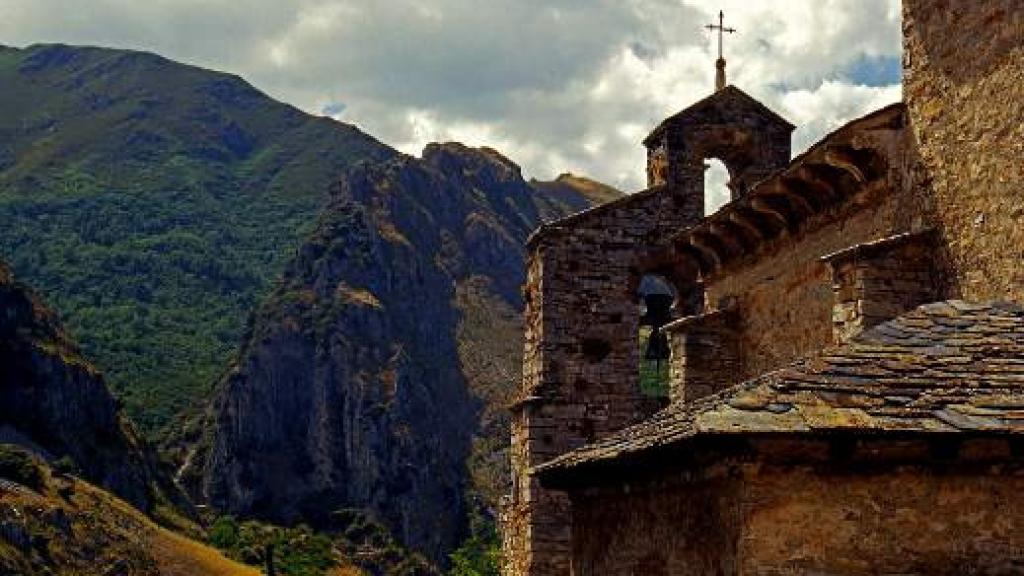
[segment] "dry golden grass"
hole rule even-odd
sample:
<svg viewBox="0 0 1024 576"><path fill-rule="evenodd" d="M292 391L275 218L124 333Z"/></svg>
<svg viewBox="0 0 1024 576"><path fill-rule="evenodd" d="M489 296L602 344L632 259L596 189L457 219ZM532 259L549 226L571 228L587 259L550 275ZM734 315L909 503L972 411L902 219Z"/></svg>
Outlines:
<svg viewBox="0 0 1024 576"><path fill-rule="evenodd" d="M380 218L377 223L378 230L382 238L393 244L411 246L410 242L392 222Z"/></svg>
<svg viewBox="0 0 1024 576"><path fill-rule="evenodd" d="M225 557L214 549L158 527L150 540L150 550L162 576L258 576L262 573L258 569L235 562Z"/></svg>
<svg viewBox="0 0 1024 576"><path fill-rule="evenodd" d="M328 572L328 576L366 576L366 573L357 567L350 565L346 565L333 568Z"/></svg>
<svg viewBox="0 0 1024 576"><path fill-rule="evenodd" d="M162 528L126 502L97 487L80 480L56 478L47 473L48 481L41 493L20 489L0 488L0 520L28 526L30 532L49 541L49 557L39 564L40 558L32 559L21 551L0 545L0 574L21 573L20 569L10 572L11 567L29 566L34 570L64 576L106 573L112 566L120 564L127 573L143 576L261 576L258 569L232 561L213 548ZM67 520L69 529L63 532L51 520L58 509ZM57 493L58 486L70 490L70 497L64 498Z"/></svg>
<svg viewBox="0 0 1024 576"><path fill-rule="evenodd" d="M346 302L365 306L378 309L382 307L380 300L369 290L353 287L341 281L336 288L337 296Z"/></svg>
<svg viewBox="0 0 1024 576"><path fill-rule="evenodd" d="M595 205L618 199L625 196L620 190L600 182L585 177L573 175L574 174L566 173L559 176L556 181L572 188L589 199Z"/></svg>

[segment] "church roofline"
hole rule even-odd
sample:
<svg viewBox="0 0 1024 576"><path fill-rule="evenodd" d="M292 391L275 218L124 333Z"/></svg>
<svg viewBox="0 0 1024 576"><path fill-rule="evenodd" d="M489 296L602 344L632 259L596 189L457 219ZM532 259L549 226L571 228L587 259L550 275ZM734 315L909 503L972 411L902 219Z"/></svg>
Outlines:
<svg viewBox="0 0 1024 576"><path fill-rule="evenodd" d="M677 121L697 112L703 107L715 100L733 94L737 95L746 100L757 108L769 118L782 125L790 131L794 130L796 126L762 103L734 85L729 85L724 88L713 93L665 119L642 141L645 147L651 147L655 141L669 126Z"/></svg>
<svg viewBox="0 0 1024 576"><path fill-rule="evenodd" d="M690 403L673 404L647 420L533 468L544 483L561 483L592 472L595 466L605 466L686 445L699 437L722 437L784 435L810 436L848 432L882 434L1024 434L1024 364L1018 360L1024 356L1024 305L1005 302L974 303L952 300L927 304L868 330L847 343L825 350L820 354Z"/></svg>
<svg viewBox="0 0 1024 576"><path fill-rule="evenodd" d="M680 237L690 232L702 233L705 229L714 230L719 220L732 218L731 214L745 210L759 193L758 189L800 168L817 154L825 154L829 146L845 134L857 130L862 126L872 124L880 119L884 123L889 121L886 116L896 114L902 119L905 114L905 105L901 103L894 103L855 119L828 134L794 159L784 168L754 185L749 193L724 205L716 212L702 219L696 226L679 232L676 236ZM659 193L668 193L668 185L660 184L616 199L539 226L526 240L526 248L531 249L542 239L555 231L567 229L583 220L630 204L651 195Z"/></svg>
<svg viewBox="0 0 1024 576"><path fill-rule="evenodd" d="M841 250L820 257L819 261L835 265L860 258L871 257L880 253L887 252L899 246L919 242L930 242L934 240L938 231L933 227L927 227L915 231L905 232L876 240L857 244Z"/></svg>
<svg viewBox="0 0 1024 576"><path fill-rule="evenodd" d="M541 225L529 235L525 243L528 249L535 245L539 240L555 230L567 228L579 221L620 207L627 206L636 201L664 191L668 188L664 185L656 185L592 207Z"/></svg>
<svg viewBox="0 0 1024 576"><path fill-rule="evenodd" d="M853 143L859 133L883 128L902 129L905 124L906 109L904 103L894 103L853 120L825 136L783 168L753 185L749 192L732 200L694 225L675 234L672 240L678 250L687 251L687 247L698 246L693 252L707 251L709 245L728 246L736 243L736 236L745 236L742 250L715 250L707 255L704 262L697 262L703 276L711 276L729 262L755 253L758 246L778 236L784 230L795 229L806 220L843 201L853 192L885 177L885 165L891 161L882 149L875 151L865 142ZM844 186L842 179L848 176L857 186ZM828 175L815 173L826 168L833 173Z"/></svg>

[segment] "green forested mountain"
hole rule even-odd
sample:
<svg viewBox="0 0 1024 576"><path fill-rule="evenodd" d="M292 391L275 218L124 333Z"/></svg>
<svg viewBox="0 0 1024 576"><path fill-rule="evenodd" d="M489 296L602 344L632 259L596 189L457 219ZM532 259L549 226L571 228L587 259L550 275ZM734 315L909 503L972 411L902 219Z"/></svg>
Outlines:
<svg viewBox="0 0 1024 576"><path fill-rule="evenodd" d="M148 53L39 44L25 49L0 48L0 259L8 260L20 278L38 288L61 315L87 355L95 360L135 421L149 434L157 433L189 405L198 405L226 365L239 339L247 312L272 281L295 247L311 230L331 182L355 162L387 160L397 153L352 126L307 114L273 100L235 76L184 65Z"/></svg>
<svg viewBox="0 0 1024 576"><path fill-rule="evenodd" d="M524 239L539 224L620 196L613 188L566 173L552 182L525 181L519 167L496 151L452 143L428 145L420 159L402 155L352 127L276 102L234 76L179 64L148 53L44 44L24 49L0 48L0 259L11 263L19 279L35 287L58 312L99 387L102 373L133 419L152 438L167 440L164 453L180 463L178 481L217 511L287 523L304 522L325 530L366 532L341 511L368 514L388 536L378 548L409 547L437 566L462 562L494 563L494 517L498 496L507 491L508 414L504 407L515 393L520 370ZM69 418L40 419L12 404L0 424L41 421L23 444L33 450L32 437L68 429ZM26 407L55 384L21 386ZM24 359L18 348L0 368L23 370ZM132 430L109 393L105 409ZM83 455L80 466L95 466L100 483L106 469ZM167 478L162 463L147 461L160 479ZM401 574L405 556L387 553ZM232 554L240 544L229 538L220 544ZM70 410L83 403L55 394ZM185 424L176 418L208 405Z"/></svg>

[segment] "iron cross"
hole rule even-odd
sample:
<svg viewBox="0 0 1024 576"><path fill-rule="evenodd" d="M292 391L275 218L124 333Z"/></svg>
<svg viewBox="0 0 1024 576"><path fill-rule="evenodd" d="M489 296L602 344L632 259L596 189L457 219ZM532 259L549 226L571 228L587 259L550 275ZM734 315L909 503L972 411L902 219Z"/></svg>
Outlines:
<svg viewBox="0 0 1024 576"><path fill-rule="evenodd" d="M712 24L706 25L706 28L713 31L716 30L719 32L718 45L719 50L718 55L719 59L723 59L723 33L735 33L737 29L724 27L724 12L720 10L719 21L718 25Z"/></svg>

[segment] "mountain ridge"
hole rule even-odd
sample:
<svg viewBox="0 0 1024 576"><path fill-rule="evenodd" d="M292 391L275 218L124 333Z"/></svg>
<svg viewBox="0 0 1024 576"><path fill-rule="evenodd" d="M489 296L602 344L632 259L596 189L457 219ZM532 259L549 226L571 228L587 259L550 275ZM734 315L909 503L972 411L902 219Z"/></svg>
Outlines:
<svg viewBox="0 0 1024 576"><path fill-rule="evenodd" d="M197 407L231 355L247 312L278 274L290 252L312 228L331 181L351 163L389 159L397 153L354 127L274 101L236 76L179 64L151 53L61 45L40 45L0 52L0 204L6 225L0 229L0 255L62 312L69 328L108 376L112 386L151 438L191 405Z"/></svg>

